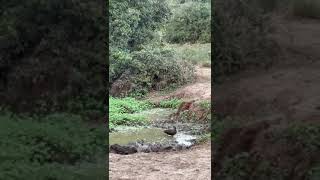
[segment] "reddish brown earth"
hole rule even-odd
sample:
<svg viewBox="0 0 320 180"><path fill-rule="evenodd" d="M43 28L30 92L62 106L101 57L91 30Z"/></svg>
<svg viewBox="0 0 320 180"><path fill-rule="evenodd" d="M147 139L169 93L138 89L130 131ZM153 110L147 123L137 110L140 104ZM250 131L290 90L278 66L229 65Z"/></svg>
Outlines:
<svg viewBox="0 0 320 180"><path fill-rule="evenodd" d="M149 97L150 100L156 102L160 101L164 99L177 98L181 99L185 101L196 100L210 100L211 98L211 68L201 67L196 67L196 78L194 83L188 84L175 90L175 91L168 94L164 96L156 92L155 93L151 93Z"/></svg>

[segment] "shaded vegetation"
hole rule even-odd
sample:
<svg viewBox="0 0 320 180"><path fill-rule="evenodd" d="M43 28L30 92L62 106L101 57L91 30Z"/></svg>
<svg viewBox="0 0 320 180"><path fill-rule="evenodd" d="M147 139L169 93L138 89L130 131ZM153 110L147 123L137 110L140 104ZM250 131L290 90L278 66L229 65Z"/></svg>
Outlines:
<svg viewBox="0 0 320 180"><path fill-rule="evenodd" d="M1 99L0 105L10 107L12 111L19 112L55 112L67 109L66 102L76 100L80 101L76 103L86 104L89 99L94 99L101 105L105 94L104 84L106 84L105 73L106 62L104 53L105 49L103 41L106 36L104 30L103 8L101 6L100 1L66 0L51 0L44 2L37 0L32 0L20 2L16 1L3 2L1 6L0 30L1 34L0 39L0 98Z"/></svg>
<svg viewBox="0 0 320 180"><path fill-rule="evenodd" d="M0 117L0 146L1 150L0 157L0 179L23 179L26 177L33 179L42 179L46 180L53 179L68 179L105 178L105 163L96 160L104 155L106 147L102 145L105 144L105 131L104 127L94 128L88 128L87 124L78 115L66 114L53 114L42 117L27 117L19 116L6 112L1 112Z"/></svg>
<svg viewBox="0 0 320 180"><path fill-rule="evenodd" d="M102 123L105 110L104 100L107 80L105 74L106 61L104 40L106 36L105 31L105 20L103 8L101 1L95 0L90 2L82 0L53 0L43 1L39 0L21 1L2 1L0 9L0 107L0 179L16 180L25 179L41 179L45 180L62 179L106 179L105 162L99 160L105 157L105 129Z"/></svg>
<svg viewBox="0 0 320 180"><path fill-rule="evenodd" d="M293 15L302 17L313 18L320 18L320 2L316 0L293 0Z"/></svg>
<svg viewBox="0 0 320 180"><path fill-rule="evenodd" d="M252 1L248 0L243 1L223 0L217 0L215 3L215 10L213 16L214 17L213 22L213 47L215 58L213 61L214 82L224 77L250 67L268 67L272 64L272 60L275 55L277 55L277 44L269 38L268 35L270 31L270 20L266 13L262 8Z"/></svg>
<svg viewBox="0 0 320 180"><path fill-rule="evenodd" d="M214 139L216 150L215 149L216 163L215 167L216 170L214 174L217 179L272 179L280 180L293 179L308 179L318 177L317 166L319 159L316 155L320 153L319 137L320 138L319 125L314 125L299 123L295 123L287 127L266 128L269 126L265 126L266 129L259 129L260 124L262 123L251 126L227 125L225 121L223 131L218 132L216 135L219 139Z"/></svg>

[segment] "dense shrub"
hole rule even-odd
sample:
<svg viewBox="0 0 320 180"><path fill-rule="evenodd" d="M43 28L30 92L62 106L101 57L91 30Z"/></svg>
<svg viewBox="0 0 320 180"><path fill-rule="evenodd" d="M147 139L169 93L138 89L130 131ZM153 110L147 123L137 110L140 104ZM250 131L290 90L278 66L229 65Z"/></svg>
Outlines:
<svg viewBox="0 0 320 180"><path fill-rule="evenodd" d="M28 1L7 1L1 3L0 34L0 94L1 104L10 105L13 110L26 112L35 110L52 111L58 111L65 108L65 102L78 97L88 97L96 99L98 101L102 101L101 97L105 96L105 85L107 81L105 78L105 69L106 65L105 48L103 40L106 36L105 32L103 8L99 0L90 1L80 0L50 0L46 1L36 0L30 0Z"/></svg>
<svg viewBox="0 0 320 180"><path fill-rule="evenodd" d="M189 42L193 43L198 42L207 42L207 43L211 41L211 31L210 26L211 22L211 6L209 2L190 2L182 4L176 11L173 16L169 22L166 26L165 37L168 42L173 43L184 43Z"/></svg>
<svg viewBox="0 0 320 180"><path fill-rule="evenodd" d="M214 81L223 76L231 74L243 69L245 69L251 66L262 66L266 67L271 66L273 57L277 54L277 45L268 36L270 28L269 25L269 19L262 9L250 0L241 1L237 0L236 1L230 0L217 0L214 5L215 11L213 17L215 17L213 21L213 47L215 58L212 63L213 65Z"/></svg>
<svg viewBox="0 0 320 180"><path fill-rule="evenodd" d="M158 90L164 89L169 86L178 85L193 81L193 73L194 69L192 65L185 61L176 58L172 50L168 49L162 49L151 47L147 47L141 51L137 51L132 54L132 59L135 64L135 72L137 72L135 75L135 84L137 84L137 91L146 89L149 90L153 89Z"/></svg>
<svg viewBox="0 0 320 180"><path fill-rule="evenodd" d="M247 126L239 125L235 128L229 128L233 126L228 125L228 134L226 130L222 133L220 133L218 141L215 138L214 142L216 147L214 153L216 157L216 160L214 176L218 179L229 179L250 180L259 179L264 180L273 179L277 180L302 179L317 179L319 176L319 158L317 155L319 151L320 126L314 124L294 123L286 127L282 126L273 127L263 130L255 129L260 126Z"/></svg>
<svg viewBox="0 0 320 180"><path fill-rule="evenodd" d="M110 14L109 19L109 36L110 46L113 48L117 48L123 50L129 49L130 50L136 50L141 48L141 45L148 43L153 40L155 35L154 31L161 26L164 21L168 18L170 10L166 2L159 0L147 0L143 1L127 0L111 0L109 3L110 6L109 9Z"/></svg>
<svg viewBox="0 0 320 180"><path fill-rule="evenodd" d="M9 113L1 113L0 118L0 179L7 179L18 180L27 177L31 179L85 179L90 177L94 179L105 177L105 166L95 158L105 158L105 132L104 127L98 128L88 128L79 116L68 114L53 114L43 117L18 117ZM97 171L89 172L96 167Z"/></svg>
<svg viewBox="0 0 320 180"><path fill-rule="evenodd" d="M156 36L156 30L160 29L168 18L170 14L169 8L167 3L159 0L154 1L148 0L143 2L131 1L110 1L110 22L109 26L110 48L110 54L109 58L110 62L109 75L110 91L112 96L126 96L130 92L136 94L146 94L149 90L156 89L160 89L171 84L178 85L191 80L188 75L192 73L192 69L188 63L176 61L172 51L163 47Z"/></svg>
<svg viewBox="0 0 320 180"><path fill-rule="evenodd" d="M115 58L111 58L110 61L113 65L110 67L109 74L110 80L113 84L113 86L116 90L111 90L111 95L116 96L120 96L116 94L114 92L118 93L127 89L122 87L117 88L117 85L118 82L124 79L128 79L130 83L134 83L134 87L130 88L130 92L143 95L152 90L160 90L170 86L175 86L183 84L192 81L194 77L194 68L191 63L177 58L171 49L152 46L149 46L139 51L134 51L130 53L125 53L120 51L116 54L114 54ZM122 77L118 77L120 73ZM113 77L116 80L112 81Z"/></svg>

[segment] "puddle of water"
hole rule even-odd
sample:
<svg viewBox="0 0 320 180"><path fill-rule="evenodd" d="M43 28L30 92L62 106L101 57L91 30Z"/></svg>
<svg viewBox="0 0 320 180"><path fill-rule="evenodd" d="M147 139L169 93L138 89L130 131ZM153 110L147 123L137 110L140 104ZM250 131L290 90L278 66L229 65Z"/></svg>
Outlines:
<svg viewBox="0 0 320 180"><path fill-rule="evenodd" d="M174 136L176 141L179 145L189 146L193 145L196 139L196 137L194 136L181 133L178 133Z"/></svg>
<svg viewBox="0 0 320 180"><path fill-rule="evenodd" d="M161 125L158 123L164 120L168 120L168 116L176 111L173 109L155 108L153 109L137 113L145 116L152 122L157 124L152 126L159 125L158 127L145 127L147 126L141 127L119 126L115 128L115 132L109 133L109 144L111 145L115 144L124 145L128 145L129 143L133 143L137 142L141 140L146 143L167 144L179 145L187 147L191 146L195 143L196 137L192 135L188 135L194 127L197 131L196 125L192 124L180 124L182 125L176 124L179 130L177 134L173 136L169 136L163 132L166 128L172 127L172 124L168 124L164 123ZM190 127L193 127L191 130Z"/></svg>
<svg viewBox="0 0 320 180"><path fill-rule="evenodd" d="M172 140L172 137L169 136L163 132L163 129L157 128L141 128L139 129L135 128L137 129L132 129L128 131L122 131L111 133L110 134L109 139L109 143L110 145L114 144L125 145L132 142L136 142L140 140L142 140L145 142L151 143L152 142L161 142L168 141Z"/></svg>

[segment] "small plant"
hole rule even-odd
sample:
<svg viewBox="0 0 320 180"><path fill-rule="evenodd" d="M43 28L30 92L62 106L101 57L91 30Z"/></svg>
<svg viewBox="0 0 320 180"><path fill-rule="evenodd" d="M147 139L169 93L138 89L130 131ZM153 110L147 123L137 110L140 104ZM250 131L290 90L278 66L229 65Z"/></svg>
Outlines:
<svg viewBox="0 0 320 180"><path fill-rule="evenodd" d="M204 109L211 109L211 102L209 101L203 101L199 103L199 106Z"/></svg>
<svg viewBox="0 0 320 180"><path fill-rule="evenodd" d="M151 108L154 106L149 102L140 100L135 100L137 99L129 97L125 98L122 98L122 99L110 97L109 100L109 127L112 128L117 125L144 125L148 122L145 116L140 114L134 114Z"/></svg>
<svg viewBox="0 0 320 180"><path fill-rule="evenodd" d="M161 108L171 108L175 109L179 107L179 106L182 102L182 100L174 98L173 99L165 100L161 101L159 105Z"/></svg>
<svg viewBox="0 0 320 180"><path fill-rule="evenodd" d="M204 143L210 141L211 137L211 133L207 133L200 135L200 136L197 141L197 143L202 144L200 143Z"/></svg>
<svg viewBox="0 0 320 180"><path fill-rule="evenodd" d="M319 149L320 145L320 126L318 125L312 125L314 126L303 124L293 124L288 128L283 131L274 133L274 141L281 139L285 140L288 144L299 146L301 146L308 152L315 152Z"/></svg>
<svg viewBox="0 0 320 180"><path fill-rule="evenodd" d="M228 159L224 161L223 168L216 178L220 179L239 180L246 180L251 170L249 166L250 162L250 157L249 153L245 152L238 154L231 158L228 158Z"/></svg>

